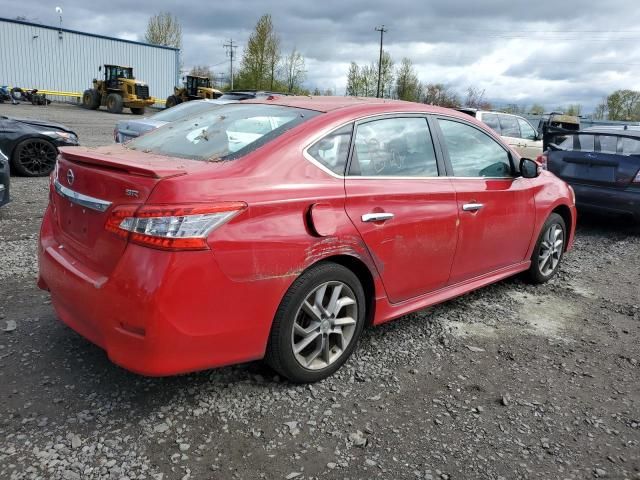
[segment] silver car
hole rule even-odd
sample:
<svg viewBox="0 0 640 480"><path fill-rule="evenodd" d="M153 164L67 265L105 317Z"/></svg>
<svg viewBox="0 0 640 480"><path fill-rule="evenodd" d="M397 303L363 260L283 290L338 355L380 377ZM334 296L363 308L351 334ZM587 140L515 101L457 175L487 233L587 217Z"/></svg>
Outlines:
<svg viewBox="0 0 640 480"><path fill-rule="evenodd" d="M236 103L236 100L204 99L187 102L162 111L150 117L122 120L117 123L114 132L114 140L118 143L123 143L131 139L139 136L147 132L163 126L167 124L198 113L209 110L228 103Z"/></svg>

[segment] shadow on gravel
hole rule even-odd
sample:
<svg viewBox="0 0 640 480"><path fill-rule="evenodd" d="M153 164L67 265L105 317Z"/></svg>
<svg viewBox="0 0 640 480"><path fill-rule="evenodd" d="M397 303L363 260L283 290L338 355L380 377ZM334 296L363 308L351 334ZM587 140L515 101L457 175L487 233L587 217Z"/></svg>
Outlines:
<svg viewBox="0 0 640 480"><path fill-rule="evenodd" d="M618 236L622 237L629 236L640 237L640 222L637 221L630 217L619 215L605 215L589 212L579 211L577 225L576 236L584 235L611 236Z"/></svg>

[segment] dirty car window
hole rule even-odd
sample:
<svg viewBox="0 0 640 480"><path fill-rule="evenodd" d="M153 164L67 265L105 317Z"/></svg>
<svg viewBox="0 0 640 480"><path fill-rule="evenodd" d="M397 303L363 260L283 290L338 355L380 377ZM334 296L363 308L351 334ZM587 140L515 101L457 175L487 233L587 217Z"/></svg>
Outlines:
<svg viewBox="0 0 640 480"><path fill-rule="evenodd" d="M302 109L272 105L254 104L229 104L213 110L198 113L158 129L127 143L126 148L163 155L203 161L230 160L245 155L297 125L319 114L319 112Z"/></svg>

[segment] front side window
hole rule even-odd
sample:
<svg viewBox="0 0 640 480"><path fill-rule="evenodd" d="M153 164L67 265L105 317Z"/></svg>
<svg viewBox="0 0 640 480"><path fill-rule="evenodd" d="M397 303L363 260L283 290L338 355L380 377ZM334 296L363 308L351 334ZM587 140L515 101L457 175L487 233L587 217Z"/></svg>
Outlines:
<svg viewBox="0 0 640 480"><path fill-rule="evenodd" d="M356 132L354 148L350 170L350 175L375 176L397 176L430 177L438 175L437 163L432 139L426 119L421 117L412 117L408 118L390 118L372 121L359 125Z"/></svg>
<svg viewBox="0 0 640 480"><path fill-rule="evenodd" d="M344 175L349 151L349 147L353 128L353 124L349 124L334 131L312 145L306 152L318 162L333 172L339 175Z"/></svg>
<svg viewBox="0 0 640 480"><path fill-rule="evenodd" d="M126 148L162 155L195 160L208 161L231 160L238 158L254 150L299 124L319 114L319 112L303 109L273 105L253 104L228 104L215 109L205 111L174 122L146 134L127 143Z"/></svg>
<svg viewBox="0 0 640 480"><path fill-rule="evenodd" d="M460 122L440 119L438 121L444 138L454 176L459 177L512 177L512 168L508 152L490 136L476 128Z"/></svg>
<svg viewBox="0 0 640 480"><path fill-rule="evenodd" d="M519 127L520 125L521 138L528 140L537 140L537 135L535 131L531 125L524 119L518 118Z"/></svg>
<svg viewBox="0 0 640 480"><path fill-rule="evenodd" d="M519 138L521 134L517 118L509 115L500 115L499 117L501 128L501 135L506 137Z"/></svg>

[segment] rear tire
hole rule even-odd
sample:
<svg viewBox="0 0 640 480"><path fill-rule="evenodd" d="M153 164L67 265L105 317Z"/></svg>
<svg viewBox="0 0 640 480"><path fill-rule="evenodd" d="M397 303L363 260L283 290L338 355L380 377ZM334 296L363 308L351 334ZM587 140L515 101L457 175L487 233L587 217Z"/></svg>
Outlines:
<svg viewBox="0 0 640 480"><path fill-rule="evenodd" d="M110 113L114 113L118 114L123 112L123 99L118 93L112 93L107 96L106 103L107 108Z"/></svg>
<svg viewBox="0 0 640 480"><path fill-rule="evenodd" d="M356 346L365 322L366 299L362 285L355 274L348 269L338 264L326 262L317 265L304 272L291 286L283 298L275 316L271 330L265 360L276 371L293 382L300 383L316 382L329 376L339 369L352 353Z"/></svg>
<svg viewBox="0 0 640 480"><path fill-rule="evenodd" d="M100 107L100 95L95 89L89 89L84 91L82 99L82 106L87 109L94 110Z"/></svg>
<svg viewBox="0 0 640 480"><path fill-rule="evenodd" d="M567 239L566 230L566 225L564 220L558 213L552 213L547 219L542 227L540 235L536 243L531 259L531 265L527 273L528 280L532 283L539 284L549 281L558 271L563 255Z"/></svg>
<svg viewBox="0 0 640 480"><path fill-rule="evenodd" d="M181 101L177 96L173 95L172 95L168 97L165 104L166 108L170 108L180 103L181 103Z"/></svg>
<svg viewBox="0 0 640 480"><path fill-rule="evenodd" d="M131 107L130 109L133 115L144 115L145 111L145 107Z"/></svg>

